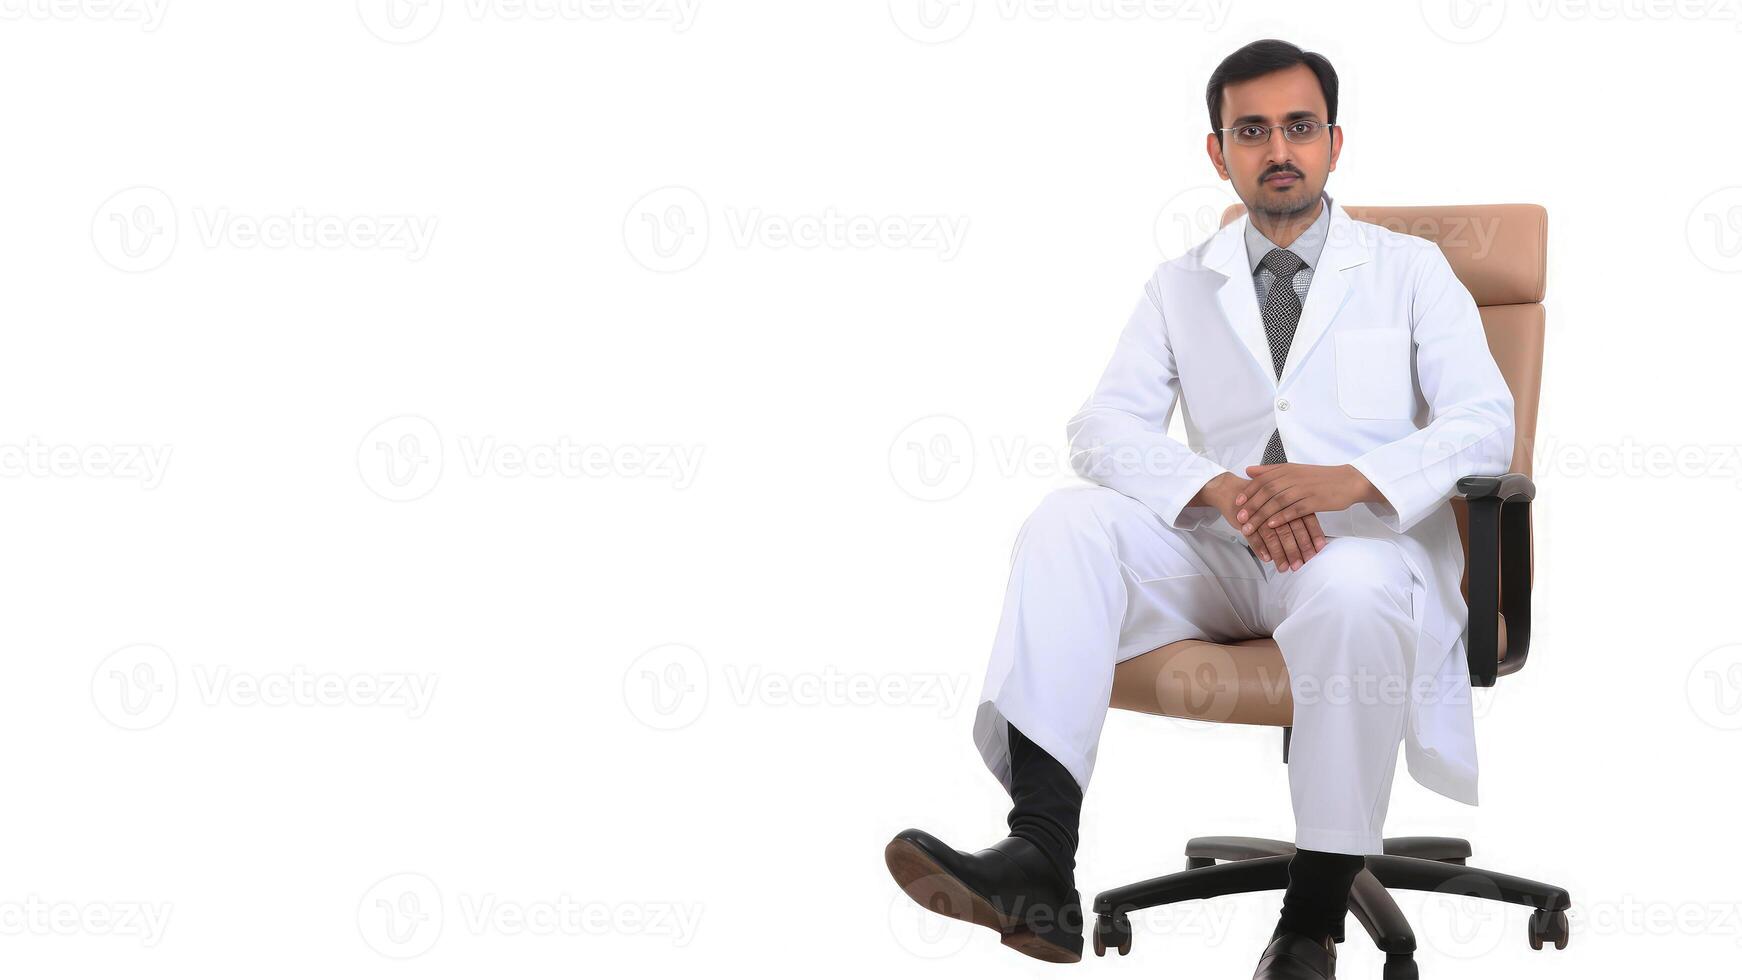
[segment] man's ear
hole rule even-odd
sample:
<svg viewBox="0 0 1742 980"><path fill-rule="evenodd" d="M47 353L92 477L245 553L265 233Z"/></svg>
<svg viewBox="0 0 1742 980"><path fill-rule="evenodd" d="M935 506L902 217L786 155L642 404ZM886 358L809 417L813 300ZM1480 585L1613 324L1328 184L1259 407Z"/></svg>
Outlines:
<svg viewBox="0 0 1742 980"><path fill-rule="evenodd" d="M1222 179L1227 180L1231 179L1226 167L1218 134L1212 132L1207 136L1206 151L1215 169Z"/></svg>

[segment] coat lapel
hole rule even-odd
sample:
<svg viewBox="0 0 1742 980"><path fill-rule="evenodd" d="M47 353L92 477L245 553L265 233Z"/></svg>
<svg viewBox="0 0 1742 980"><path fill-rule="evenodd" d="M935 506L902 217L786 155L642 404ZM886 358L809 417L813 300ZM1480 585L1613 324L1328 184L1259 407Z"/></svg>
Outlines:
<svg viewBox="0 0 1742 980"><path fill-rule="evenodd" d="M1326 206L1332 209L1327 234L1280 380L1276 378L1243 238L1250 219L1247 213L1217 232L1205 253L1205 266L1225 277L1216 293L1225 320L1239 337L1263 375L1279 388L1291 377L1329 327L1346 302L1350 286L1346 272L1370 260L1371 245L1364 225L1352 218L1326 194Z"/></svg>
<svg viewBox="0 0 1742 980"><path fill-rule="evenodd" d="M1310 354L1348 299L1351 278L1346 272L1369 261L1371 247L1367 225L1355 221L1327 195L1326 200L1331 213L1327 236L1304 303L1300 321L1287 358L1280 383L1285 383Z"/></svg>
<svg viewBox="0 0 1742 980"><path fill-rule="evenodd" d="M1225 322L1232 328L1249 353L1262 376L1274 384L1276 379L1249 266L1244 240L1245 230L1250 220L1249 215L1243 213L1240 217L1222 228L1211 241L1205 253L1204 266L1224 276L1216 294Z"/></svg>

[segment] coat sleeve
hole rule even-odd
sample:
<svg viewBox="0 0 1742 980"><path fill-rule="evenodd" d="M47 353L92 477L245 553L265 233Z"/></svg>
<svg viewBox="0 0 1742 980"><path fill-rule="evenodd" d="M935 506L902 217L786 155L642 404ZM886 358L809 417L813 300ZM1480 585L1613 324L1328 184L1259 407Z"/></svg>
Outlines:
<svg viewBox="0 0 1742 980"><path fill-rule="evenodd" d="M1377 447L1350 461L1385 498L1369 507L1391 531L1406 531L1452 496L1457 480L1468 475L1503 475L1511 464L1515 433L1513 396L1493 358L1475 302L1437 246L1429 243L1417 267L1411 302L1411 327L1417 379L1429 409L1429 423L1408 436Z"/></svg>
<svg viewBox="0 0 1742 980"><path fill-rule="evenodd" d="M1191 530L1220 518L1220 512L1209 506L1185 506L1214 476L1231 471L1166 434L1181 390L1163 316L1151 283L1147 284L1094 391L1066 425L1072 465L1078 475L1138 500L1176 529Z"/></svg>

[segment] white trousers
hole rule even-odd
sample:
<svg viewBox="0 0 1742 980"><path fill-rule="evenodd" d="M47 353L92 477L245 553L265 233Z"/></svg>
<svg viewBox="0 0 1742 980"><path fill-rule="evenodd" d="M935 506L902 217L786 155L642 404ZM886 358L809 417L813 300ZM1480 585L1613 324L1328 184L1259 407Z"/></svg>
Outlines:
<svg viewBox="0 0 1742 980"><path fill-rule="evenodd" d="M1009 789L1008 721L1060 762L1087 788L1109 703L1116 664L1179 639L1196 638L1222 643L1271 635L1284 655L1294 707L1288 771L1298 848L1353 854L1381 854L1383 825L1408 712L1407 698L1384 693L1404 689L1414 657L1416 585L1399 547L1383 538L1329 537L1327 546L1297 571L1279 572L1225 531L1174 529L1141 503L1102 486L1083 486L1051 492L1018 533L1000 622L975 721L975 742L994 775Z"/></svg>

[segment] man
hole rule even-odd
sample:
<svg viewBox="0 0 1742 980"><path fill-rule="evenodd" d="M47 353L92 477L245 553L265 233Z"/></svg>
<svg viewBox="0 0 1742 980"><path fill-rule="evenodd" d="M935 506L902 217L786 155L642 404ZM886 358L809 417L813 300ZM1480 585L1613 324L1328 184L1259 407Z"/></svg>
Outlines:
<svg viewBox="0 0 1742 980"><path fill-rule="evenodd" d="M1273 635L1286 661L1295 711L1288 770L1297 842L1279 920L1255 977L1318 980L1335 976L1335 935L1365 855L1378 853L1400 743L1413 778L1441 794L1474 805L1476 766L1463 643L1468 614L1459 589L1464 556L1448 501L1460 476L1506 473L1514 445L1513 399L1490 354L1475 304L1433 242L1352 220L1323 190L1342 148L1336 73L1324 57L1274 39L1244 46L1216 68L1208 87L1209 159L1249 212L1152 275L1097 387L1067 427L1075 470L1094 484L1051 493L1021 529L974 732L987 764L1012 795L1008 838L972 854L918 830L903 831L885 849L896 882L925 907L999 930L1004 943L1043 960L1073 962L1081 958L1082 914L1074 877L1079 818L1118 662L1187 637L1223 642ZM1190 448L1166 435L1176 401L1183 410Z"/></svg>

